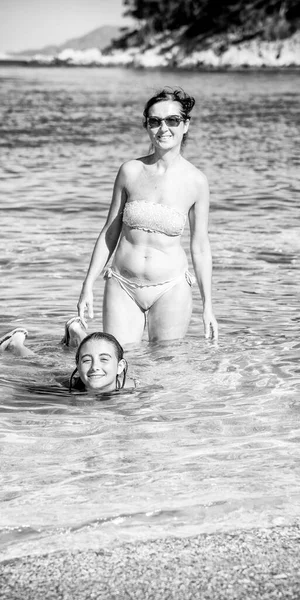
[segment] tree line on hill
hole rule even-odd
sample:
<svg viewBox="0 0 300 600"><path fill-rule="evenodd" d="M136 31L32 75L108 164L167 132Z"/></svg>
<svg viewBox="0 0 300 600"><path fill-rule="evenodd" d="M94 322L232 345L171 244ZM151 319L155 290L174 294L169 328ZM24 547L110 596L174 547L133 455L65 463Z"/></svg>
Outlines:
<svg viewBox="0 0 300 600"><path fill-rule="evenodd" d="M202 41L206 38L218 34L231 34L237 37L236 41L257 37L270 40L288 37L299 28L300 20L300 5L299 0L122 0L125 8L124 15L132 18L138 23L135 31L128 32L119 40L121 45L129 45L144 41L152 35L167 32L181 32L181 41L188 43L192 41Z"/></svg>

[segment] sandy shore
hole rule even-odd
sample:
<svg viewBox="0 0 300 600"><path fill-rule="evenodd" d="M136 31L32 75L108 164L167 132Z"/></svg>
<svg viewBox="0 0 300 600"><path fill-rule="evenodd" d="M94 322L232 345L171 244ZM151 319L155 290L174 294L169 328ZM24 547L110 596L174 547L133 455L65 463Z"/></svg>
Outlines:
<svg viewBox="0 0 300 600"><path fill-rule="evenodd" d="M230 533L207 534L188 538L175 538L115 546L105 550L49 554L42 556L31 556L1 563L0 568L0 600L103 600L147 600L260 600L287 599L300 600L300 523L292 526L237 531Z"/></svg>

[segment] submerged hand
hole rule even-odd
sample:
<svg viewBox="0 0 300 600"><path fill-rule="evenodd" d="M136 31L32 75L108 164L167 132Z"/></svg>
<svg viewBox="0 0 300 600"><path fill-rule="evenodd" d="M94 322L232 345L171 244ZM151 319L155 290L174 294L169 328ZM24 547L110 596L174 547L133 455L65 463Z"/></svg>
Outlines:
<svg viewBox="0 0 300 600"><path fill-rule="evenodd" d="M213 314L212 310L204 309L203 314L204 331L206 340L207 339L211 338L215 341L219 340L218 339L218 324L216 319Z"/></svg>
<svg viewBox="0 0 300 600"><path fill-rule="evenodd" d="M85 311L87 310L88 317L92 319L93 319L94 316L93 311L93 294L92 290L88 290L82 289L77 306L78 314L85 326L87 327L87 324L85 318Z"/></svg>

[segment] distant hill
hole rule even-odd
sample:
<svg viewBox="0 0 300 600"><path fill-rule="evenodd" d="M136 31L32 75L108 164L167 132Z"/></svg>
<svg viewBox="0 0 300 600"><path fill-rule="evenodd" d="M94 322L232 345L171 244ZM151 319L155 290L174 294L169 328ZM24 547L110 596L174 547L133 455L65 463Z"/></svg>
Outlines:
<svg viewBox="0 0 300 600"><path fill-rule="evenodd" d="M103 50L112 44L113 40L117 39L122 35L124 35L124 29L119 27L107 25L98 28L80 37L67 40L66 42L60 45L50 45L42 48L25 50L21 52L11 53L15 56L22 56L20 55L32 56L38 54L50 56L56 55L66 48L71 48L74 50L86 50L92 48L98 48L99 50Z"/></svg>
<svg viewBox="0 0 300 600"><path fill-rule="evenodd" d="M299 0L218 0L127 0L122 0L127 7L125 16L133 19L131 27L102 26L80 37L71 39L60 45L50 45L42 48L26 50L0 58L0 64L36 65L55 66L118 66L150 68L226 69L300 67L300 7Z"/></svg>

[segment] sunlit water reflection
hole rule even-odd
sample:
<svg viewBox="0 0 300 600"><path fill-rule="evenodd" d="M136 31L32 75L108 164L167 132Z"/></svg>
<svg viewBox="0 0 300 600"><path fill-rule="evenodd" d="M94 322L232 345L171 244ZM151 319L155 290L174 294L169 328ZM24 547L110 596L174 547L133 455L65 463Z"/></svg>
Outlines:
<svg viewBox="0 0 300 600"><path fill-rule="evenodd" d="M292 522L300 517L299 460L300 456L299 277L300 238L297 195L299 191L297 140L299 96L296 73L216 73L136 72L118 69L4 69L0 70L1 84L1 284L2 306L0 332L22 325L29 329L28 344L38 352L34 359L13 359L8 355L1 356L1 505L0 518L2 557L14 556L30 552L99 547L117 540L132 540ZM114 178L121 161L147 152L148 142L140 121L143 105L150 93L164 85L179 85L196 96L197 102L185 155L207 174L211 189L210 235L214 260L214 307L221 328L218 347L203 339L199 294L194 288L194 312L186 340L150 347L145 339L141 348L128 350L130 374L140 381L138 389L101 402L85 396L72 396L56 382L71 372L74 356L59 345L65 319L73 313L94 242L106 216ZM101 328L102 279L96 285L96 317L91 329ZM188 232L182 238L188 253Z"/></svg>

